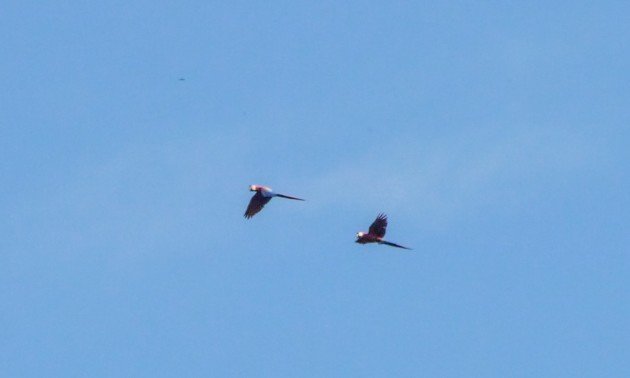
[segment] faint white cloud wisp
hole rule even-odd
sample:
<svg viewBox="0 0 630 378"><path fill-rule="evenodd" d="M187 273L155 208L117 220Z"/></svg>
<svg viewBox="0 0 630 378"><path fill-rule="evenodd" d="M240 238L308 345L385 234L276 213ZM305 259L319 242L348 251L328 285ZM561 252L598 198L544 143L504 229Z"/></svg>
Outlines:
<svg viewBox="0 0 630 378"><path fill-rule="evenodd" d="M385 209L411 215L416 214L425 219L422 223L446 223L488 205L509 208L517 208L545 190L546 185L555 180L565 179L593 166L597 157L597 146L584 138L565 132L536 129L522 129L510 133L480 134L470 133L449 139L416 141L403 138L390 145L383 146L378 153L370 152L309 180L307 184L320 199L321 207L352 206L377 211Z"/></svg>

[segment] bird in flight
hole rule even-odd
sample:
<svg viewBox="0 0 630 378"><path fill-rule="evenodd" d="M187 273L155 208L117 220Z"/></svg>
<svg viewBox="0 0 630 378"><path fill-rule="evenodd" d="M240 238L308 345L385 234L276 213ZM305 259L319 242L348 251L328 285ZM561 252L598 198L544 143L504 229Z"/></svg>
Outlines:
<svg viewBox="0 0 630 378"><path fill-rule="evenodd" d="M278 197L290 199L294 200L305 201L304 199L299 198L281 194L273 192L271 188L265 186L257 185L250 185L250 191L254 191L256 192L251 199L244 215L244 217L248 219L252 217L256 214L274 197Z"/></svg>
<svg viewBox="0 0 630 378"><path fill-rule="evenodd" d="M394 243L383 240L383 238L386 232L387 222L387 215L380 213L370 227L367 233L363 232L359 232L356 234L357 238L356 243L365 244L370 243L374 243L383 244L395 247L406 249L412 249Z"/></svg>

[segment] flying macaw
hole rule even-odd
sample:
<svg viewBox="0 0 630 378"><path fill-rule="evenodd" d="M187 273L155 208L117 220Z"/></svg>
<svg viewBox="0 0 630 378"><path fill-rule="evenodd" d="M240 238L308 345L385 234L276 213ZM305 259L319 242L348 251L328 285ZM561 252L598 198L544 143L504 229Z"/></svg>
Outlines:
<svg viewBox="0 0 630 378"><path fill-rule="evenodd" d="M278 197L290 199L294 200L305 201L304 199L299 198L281 194L273 192L271 188L265 186L259 185L250 185L250 191L254 191L256 192L250 201L246 211L244 217L248 219L252 217L257 213L262 210L265 205L274 197Z"/></svg>
<svg viewBox="0 0 630 378"><path fill-rule="evenodd" d="M356 235L358 239L354 242L361 244L374 243L383 244L395 247L406 249L411 249L388 241L382 240L386 232L387 222L387 215L380 213L370 227L368 233L362 232L358 232Z"/></svg>

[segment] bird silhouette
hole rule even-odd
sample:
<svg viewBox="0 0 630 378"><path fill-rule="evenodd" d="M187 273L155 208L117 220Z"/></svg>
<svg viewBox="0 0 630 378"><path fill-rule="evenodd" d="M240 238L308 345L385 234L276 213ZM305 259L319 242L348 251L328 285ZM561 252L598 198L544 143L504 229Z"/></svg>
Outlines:
<svg viewBox="0 0 630 378"><path fill-rule="evenodd" d="M254 191L256 192L251 199L244 215L245 218L249 219L262 210L265 205L274 197L279 197L294 200L305 201L304 199L299 198L277 193L273 192L271 188L265 186L259 185L250 185L250 191Z"/></svg>
<svg viewBox="0 0 630 378"><path fill-rule="evenodd" d="M356 234L357 238L356 243L363 244L374 243L383 244L391 246L410 250L412 248L405 247L401 245L387 241L383 240L384 235L385 236L387 224L387 216L382 213L377 216L374 222L370 225L368 233L363 232L359 232Z"/></svg>

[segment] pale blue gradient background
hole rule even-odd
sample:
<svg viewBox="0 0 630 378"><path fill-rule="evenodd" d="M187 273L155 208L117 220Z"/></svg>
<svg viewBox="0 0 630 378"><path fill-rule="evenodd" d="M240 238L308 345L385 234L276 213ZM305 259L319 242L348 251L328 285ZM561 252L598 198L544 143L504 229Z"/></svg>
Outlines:
<svg viewBox="0 0 630 378"><path fill-rule="evenodd" d="M393 2L31 1L7 1L0 6L0 211L0 377L240 376L609 377L630 377L630 165L630 4L626 2L530 2L516 6L500 2ZM414 251L354 244L354 233L366 229L380 210L390 214L389 240L413 247ZM276 199L251 221L242 219L253 182L308 199L303 203Z"/></svg>

